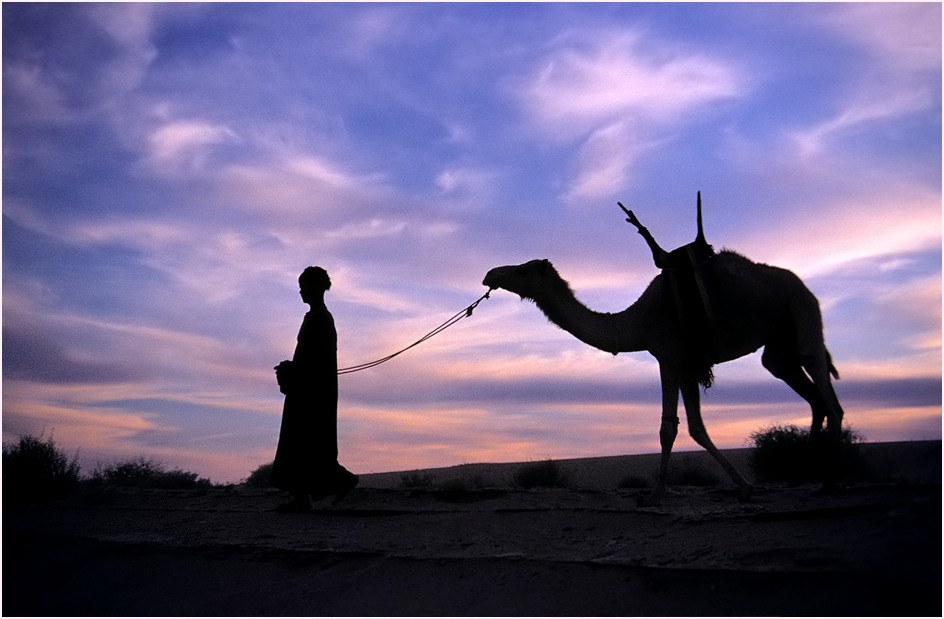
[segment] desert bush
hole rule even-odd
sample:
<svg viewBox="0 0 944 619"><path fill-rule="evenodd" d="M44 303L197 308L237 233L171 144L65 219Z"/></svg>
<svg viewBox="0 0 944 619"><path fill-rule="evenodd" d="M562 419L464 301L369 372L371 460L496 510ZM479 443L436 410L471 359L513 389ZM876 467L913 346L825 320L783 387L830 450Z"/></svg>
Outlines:
<svg viewBox="0 0 944 619"><path fill-rule="evenodd" d="M79 467L76 454L71 460L58 448L52 436L44 440L41 436L23 435L14 443L3 446L2 458L3 468L3 499L16 501L46 500L62 496L74 488L79 479Z"/></svg>
<svg viewBox="0 0 944 619"><path fill-rule="evenodd" d="M271 480L271 475L274 462L259 466L251 472L243 484L248 487L259 488L268 488L272 487Z"/></svg>
<svg viewBox="0 0 944 619"><path fill-rule="evenodd" d="M539 487L559 487L565 485L565 479L557 462L550 459L538 462L533 462L522 465L514 474L514 485L525 489Z"/></svg>
<svg viewBox="0 0 944 619"><path fill-rule="evenodd" d="M163 465L149 458L141 457L109 465L99 465L93 473L90 480L94 483L123 487L163 489L183 489L208 488L213 484L207 479L199 478L198 474L177 469L166 471Z"/></svg>
<svg viewBox="0 0 944 619"><path fill-rule="evenodd" d="M749 436L755 448L751 455L751 466L759 478L766 481L781 481L795 484L822 481L829 467L838 466L847 474L863 470L857 444L863 442L863 438L851 428L843 428L841 434L841 446L839 462L835 461L835 453L827 435L823 433L815 440L811 440L810 431L793 425L773 425L753 433Z"/></svg>
<svg viewBox="0 0 944 619"><path fill-rule="evenodd" d="M400 476L400 488L407 490L418 491L426 491L431 489L433 485L433 481L431 475L427 472L417 470L412 472L402 473Z"/></svg>

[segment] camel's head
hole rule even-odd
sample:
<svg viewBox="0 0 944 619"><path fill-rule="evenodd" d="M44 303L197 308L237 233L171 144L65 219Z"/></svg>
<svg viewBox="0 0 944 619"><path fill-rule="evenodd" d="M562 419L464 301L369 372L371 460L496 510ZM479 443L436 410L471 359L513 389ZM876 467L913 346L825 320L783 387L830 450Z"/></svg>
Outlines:
<svg viewBox="0 0 944 619"><path fill-rule="evenodd" d="M546 292L549 281L559 280L559 276L554 268L547 259L539 259L530 261L520 265L504 266L493 268L486 275L482 283L492 289L503 289L517 294L521 297L534 300L542 297L542 291Z"/></svg>

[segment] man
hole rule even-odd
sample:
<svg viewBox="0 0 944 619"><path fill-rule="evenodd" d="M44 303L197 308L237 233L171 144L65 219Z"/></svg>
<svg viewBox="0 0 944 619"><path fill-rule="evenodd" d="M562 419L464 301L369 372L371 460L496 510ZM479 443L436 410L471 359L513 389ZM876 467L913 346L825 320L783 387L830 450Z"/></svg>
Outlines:
<svg viewBox="0 0 944 619"><path fill-rule="evenodd" d="M358 478L338 463L337 424L338 381L337 376L337 335L333 319L325 304L324 293L332 287L328 274L322 267L307 267L298 278L302 302L310 306L299 331L293 360L281 362L275 369L280 390L285 396L279 440L270 480L275 487L292 493L294 498L277 509L283 512L308 512L311 508L309 497L318 500L334 494L336 503L358 484Z"/></svg>

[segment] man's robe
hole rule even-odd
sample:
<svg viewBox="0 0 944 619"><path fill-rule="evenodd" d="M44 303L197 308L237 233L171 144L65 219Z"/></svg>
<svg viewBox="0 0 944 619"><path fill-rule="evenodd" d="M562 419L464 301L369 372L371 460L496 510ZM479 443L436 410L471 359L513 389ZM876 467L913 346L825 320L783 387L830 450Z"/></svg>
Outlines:
<svg viewBox="0 0 944 619"><path fill-rule="evenodd" d="M338 470L337 417L338 389L337 366L337 335L332 315L323 304L314 306L306 315L301 326L287 382L283 387L285 395L279 440L271 477L273 486L287 491L317 493L331 486Z"/></svg>

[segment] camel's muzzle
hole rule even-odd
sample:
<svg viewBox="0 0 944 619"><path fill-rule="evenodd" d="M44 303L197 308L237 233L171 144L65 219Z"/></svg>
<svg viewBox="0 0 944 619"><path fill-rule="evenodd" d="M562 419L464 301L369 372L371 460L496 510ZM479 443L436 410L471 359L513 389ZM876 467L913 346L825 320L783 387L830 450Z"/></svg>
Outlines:
<svg viewBox="0 0 944 619"><path fill-rule="evenodd" d="M487 286L491 289L503 288L503 284L508 282L508 276L514 274L519 267L518 265L509 265L507 266L501 266L493 268L488 272L483 280L483 285Z"/></svg>
<svg viewBox="0 0 944 619"><path fill-rule="evenodd" d="M500 287L499 283L504 272L509 267L497 267L488 271L482 283L491 289L496 289Z"/></svg>

